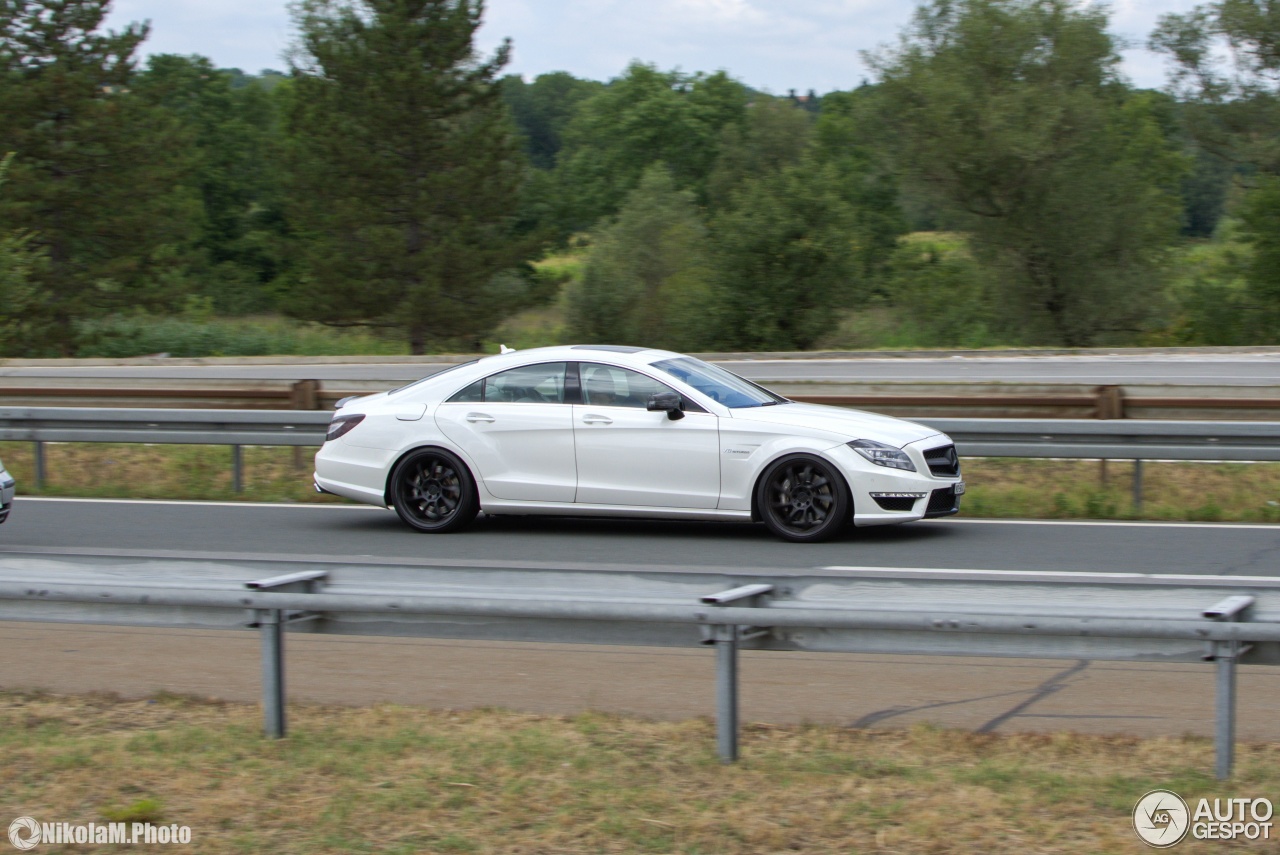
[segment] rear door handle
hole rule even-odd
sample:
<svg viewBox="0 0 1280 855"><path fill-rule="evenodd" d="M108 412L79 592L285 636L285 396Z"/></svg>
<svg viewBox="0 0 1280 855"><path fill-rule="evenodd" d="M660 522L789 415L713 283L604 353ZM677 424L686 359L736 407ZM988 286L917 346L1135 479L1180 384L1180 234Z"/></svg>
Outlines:
<svg viewBox="0 0 1280 855"><path fill-rule="evenodd" d="M468 413L465 417L465 421L472 423L492 423L496 421L495 418L489 415L481 413Z"/></svg>
<svg viewBox="0 0 1280 855"><path fill-rule="evenodd" d="M612 424L612 419L605 416L595 415L587 415L582 418L583 423L588 424Z"/></svg>

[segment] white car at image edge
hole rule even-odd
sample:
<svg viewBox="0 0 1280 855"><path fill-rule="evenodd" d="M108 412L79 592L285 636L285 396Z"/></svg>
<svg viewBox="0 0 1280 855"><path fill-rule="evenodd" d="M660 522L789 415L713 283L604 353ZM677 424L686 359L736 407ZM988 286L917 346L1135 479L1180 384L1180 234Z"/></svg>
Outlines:
<svg viewBox="0 0 1280 855"><path fill-rule="evenodd" d="M4 464L0 460L0 524L8 519L15 493L16 483L12 476L5 469Z"/></svg>
<svg viewBox="0 0 1280 855"><path fill-rule="evenodd" d="M530 514L760 521L786 541L809 542L828 539L851 522L861 527L956 514L964 487L953 442L945 434L913 422L856 410L792 402L715 365L671 351L604 345L575 345L507 352L456 365L397 390L340 401L324 444L316 456L316 489L395 510L407 525L427 533L461 529L479 514Z"/></svg>

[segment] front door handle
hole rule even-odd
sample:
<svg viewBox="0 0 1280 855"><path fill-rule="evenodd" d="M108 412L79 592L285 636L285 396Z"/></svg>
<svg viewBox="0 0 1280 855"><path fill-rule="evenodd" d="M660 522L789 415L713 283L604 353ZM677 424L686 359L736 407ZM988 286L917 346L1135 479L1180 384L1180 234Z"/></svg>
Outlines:
<svg viewBox="0 0 1280 855"><path fill-rule="evenodd" d="M486 414L473 412L466 415L465 420L471 423L492 423L496 421L494 417Z"/></svg>
<svg viewBox="0 0 1280 855"><path fill-rule="evenodd" d="M583 423L588 424L612 424L612 419L605 416L597 415L587 415L582 418Z"/></svg>

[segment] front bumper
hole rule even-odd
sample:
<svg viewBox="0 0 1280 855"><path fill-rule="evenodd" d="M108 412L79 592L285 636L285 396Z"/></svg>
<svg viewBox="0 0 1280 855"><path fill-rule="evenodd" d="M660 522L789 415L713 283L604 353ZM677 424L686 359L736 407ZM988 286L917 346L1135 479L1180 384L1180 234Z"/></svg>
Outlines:
<svg viewBox="0 0 1280 855"><path fill-rule="evenodd" d="M954 484L950 486L936 489L930 493L924 515L925 519L941 517L957 514L960 508L960 498L962 494L957 494Z"/></svg>
<svg viewBox="0 0 1280 855"><path fill-rule="evenodd" d="M932 473L924 456L924 452L950 444L945 436L934 436L903 447L917 467L914 472L873 465L847 447L831 448L827 453L842 469L853 494L854 506L853 522L858 527L891 524L948 516L958 513L963 487L958 495L955 488L962 483L958 465L954 469L956 476L939 476Z"/></svg>

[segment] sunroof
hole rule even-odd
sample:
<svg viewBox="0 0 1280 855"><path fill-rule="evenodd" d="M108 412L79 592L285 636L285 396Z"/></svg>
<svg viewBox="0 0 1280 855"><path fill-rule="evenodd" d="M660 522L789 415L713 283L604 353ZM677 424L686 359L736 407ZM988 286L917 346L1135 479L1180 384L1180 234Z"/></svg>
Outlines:
<svg viewBox="0 0 1280 855"><path fill-rule="evenodd" d="M651 349L641 347L609 345L578 345L571 348L572 349L601 351L623 353L636 353Z"/></svg>

